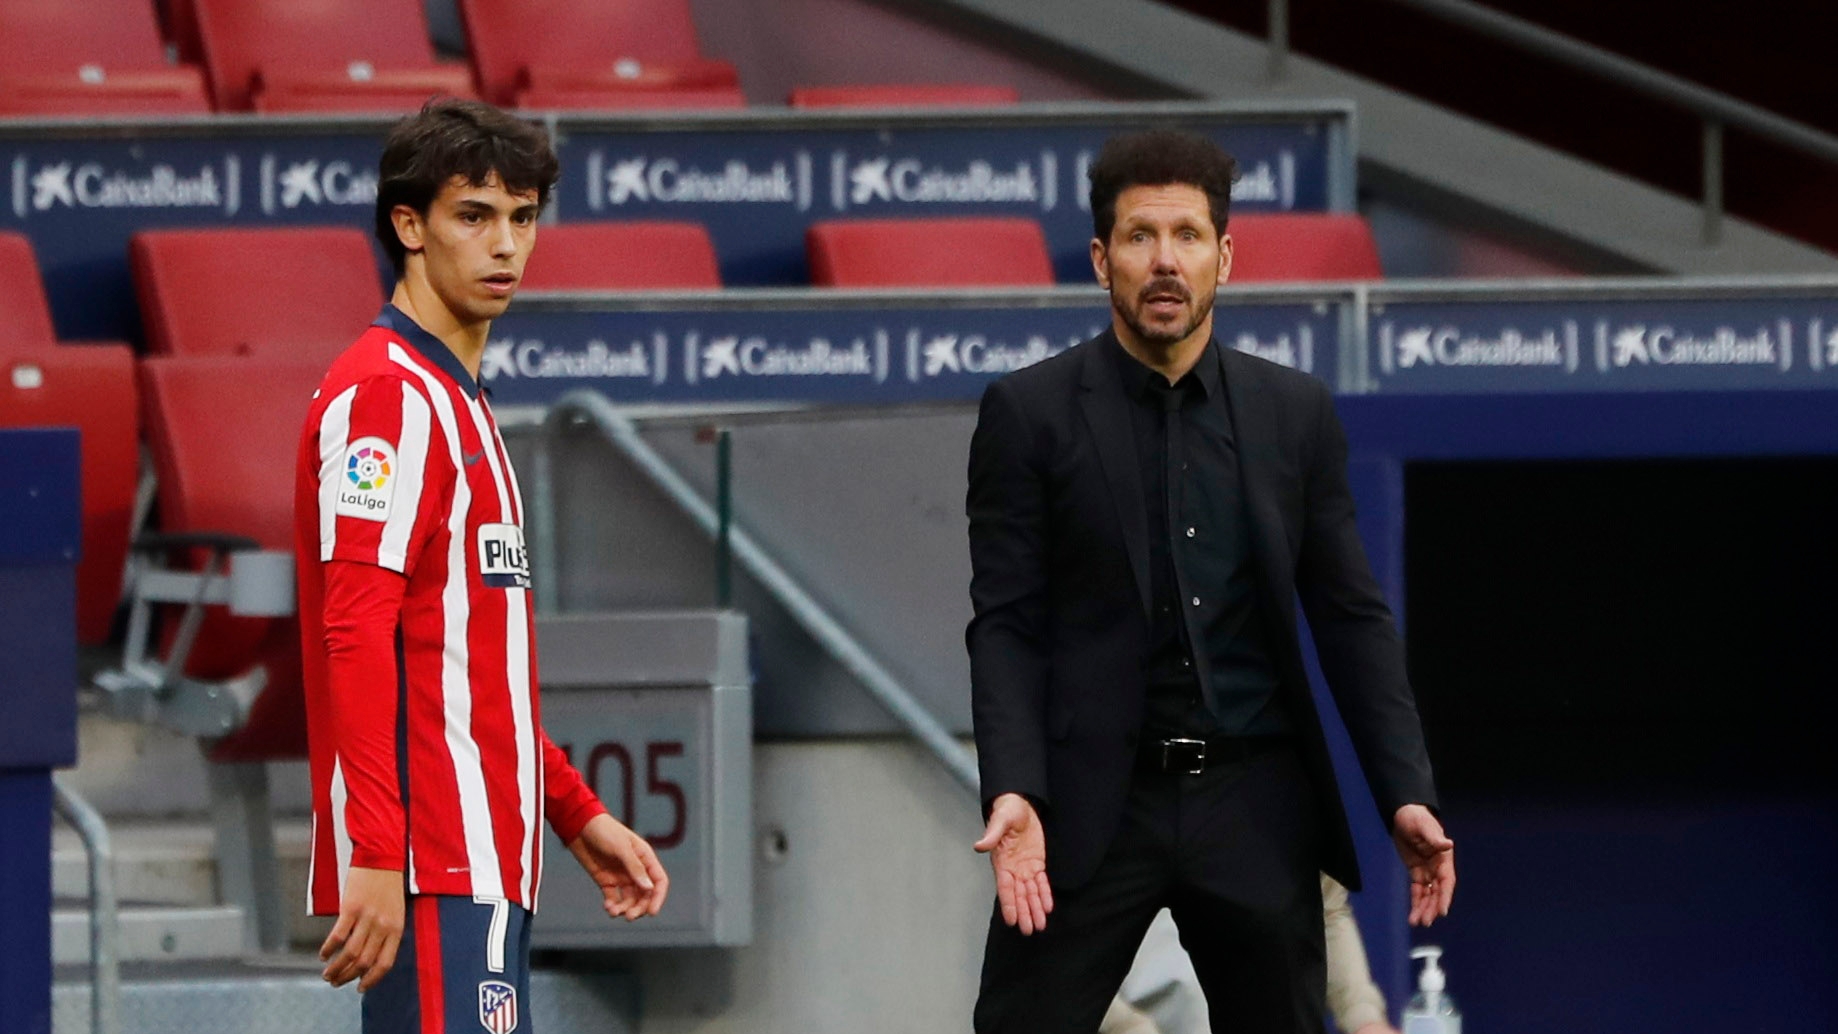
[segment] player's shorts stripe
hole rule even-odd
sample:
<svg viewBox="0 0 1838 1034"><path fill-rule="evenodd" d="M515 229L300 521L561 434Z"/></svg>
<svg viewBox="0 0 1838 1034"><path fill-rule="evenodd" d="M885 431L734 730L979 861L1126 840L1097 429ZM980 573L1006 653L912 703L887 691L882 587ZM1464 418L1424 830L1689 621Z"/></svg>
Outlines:
<svg viewBox="0 0 1838 1034"><path fill-rule="evenodd" d="M338 490L349 437L351 408L358 389L353 386L338 394L327 406L321 418L319 432L318 502L320 557L322 562L332 559L336 543L336 507Z"/></svg>
<svg viewBox="0 0 1838 1034"><path fill-rule="evenodd" d="M506 639L507 677L512 714L522 834L519 856L521 862L520 901L532 903L537 874L533 863L536 837L540 824L540 801L536 773L536 735L531 707L527 591L515 588L506 591ZM506 466L501 461L501 442L494 425L489 423L479 402L469 400L468 405L494 480L501 512L506 520L514 520Z"/></svg>
<svg viewBox="0 0 1838 1034"><path fill-rule="evenodd" d="M382 530L378 558L379 565L406 574L409 543L419 513L430 440L430 411L426 399L405 384L401 386L402 402L401 431L396 447L398 468L392 506Z"/></svg>
<svg viewBox="0 0 1838 1034"><path fill-rule="evenodd" d="M417 967L416 980L421 1019L420 1034L447 1034L444 1013L446 996L442 968L442 948L439 924L439 896L412 896L416 963Z"/></svg>
<svg viewBox="0 0 1838 1034"><path fill-rule="evenodd" d="M390 359L419 376L433 401L456 477L448 528L447 582L442 593L444 647L441 679L445 717L445 736L458 790L463 835L474 893L504 896L502 870L493 837L493 824L479 748L471 733L472 708L468 635L470 616L467 570L467 537L465 531L471 498L462 457L459 428L449 392L431 373L421 367L400 344L389 344Z"/></svg>

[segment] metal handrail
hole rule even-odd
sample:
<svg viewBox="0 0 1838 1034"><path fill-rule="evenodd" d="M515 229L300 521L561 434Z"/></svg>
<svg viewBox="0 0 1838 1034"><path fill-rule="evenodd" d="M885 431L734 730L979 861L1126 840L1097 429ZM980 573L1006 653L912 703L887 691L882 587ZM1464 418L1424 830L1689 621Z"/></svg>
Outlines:
<svg viewBox="0 0 1838 1034"><path fill-rule="evenodd" d="M758 582L829 655L862 684L872 697L926 747L965 789L974 796L980 786L974 756L801 585L743 528L730 524L728 531L732 558ZM535 467L535 530L539 532L538 573L553 594L556 574L555 500L546 439L575 417L586 417L607 441L639 469L707 534L718 537L722 526L721 514L640 435L635 425L604 396L594 391L576 390L559 397L552 406L544 427L545 444L539 445Z"/></svg>
<svg viewBox="0 0 1838 1034"><path fill-rule="evenodd" d="M1703 240L1715 245L1721 238L1724 126L1731 126L1832 164L1838 164L1838 137L1731 96L1527 21L1467 0L1388 0L1525 51L1597 76L1701 116ZM1271 77L1281 77L1289 49L1289 0L1269 0Z"/></svg>
<svg viewBox="0 0 1838 1034"><path fill-rule="evenodd" d="M56 774L52 777L54 811L76 830L84 845L88 863L91 979L91 1029L94 1034L119 1034L121 1029L120 984L119 914L114 872L114 855L106 823L99 813Z"/></svg>

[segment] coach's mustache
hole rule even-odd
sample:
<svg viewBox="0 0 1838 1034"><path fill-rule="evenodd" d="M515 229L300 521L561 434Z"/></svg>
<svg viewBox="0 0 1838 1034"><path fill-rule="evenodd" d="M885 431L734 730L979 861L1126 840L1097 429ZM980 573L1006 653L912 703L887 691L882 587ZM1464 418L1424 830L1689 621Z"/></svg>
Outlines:
<svg viewBox="0 0 1838 1034"><path fill-rule="evenodd" d="M1190 294L1184 283L1177 278L1164 277L1156 279L1147 284L1139 293L1139 301L1147 303L1161 296L1169 296L1183 302L1190 300Z"/></svg>

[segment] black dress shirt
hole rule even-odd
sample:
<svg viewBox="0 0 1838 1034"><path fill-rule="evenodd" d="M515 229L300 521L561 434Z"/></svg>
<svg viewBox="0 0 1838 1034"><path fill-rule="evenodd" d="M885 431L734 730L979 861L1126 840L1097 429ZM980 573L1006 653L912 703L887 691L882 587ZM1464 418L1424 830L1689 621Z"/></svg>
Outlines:
<svg viewBox="0 0 1838 1034"><path fill-rule="evenodd" d="M1217 342L1211 342L1195 367L1173 386L1118 345L1114 349L1124 387L1134 404L1130 409L1147 514L1152 609L1149 644L1142 661L1148 695L1143 731L1147 736L1276 735L1288 732L1288 722L1276 695L1278 680L1267 645L1254 571L1231 419Z"/></svg>

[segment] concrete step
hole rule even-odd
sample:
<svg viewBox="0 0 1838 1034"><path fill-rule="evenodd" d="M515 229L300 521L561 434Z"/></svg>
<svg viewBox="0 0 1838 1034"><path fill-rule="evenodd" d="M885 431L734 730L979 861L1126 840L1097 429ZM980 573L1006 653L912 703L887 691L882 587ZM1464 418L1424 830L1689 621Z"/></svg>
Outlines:
<svg viewBox="0 0 1838 1034"><path fill-rule="evenodd" d="M123 962L234 959L245 953L243 909L231 906L190 906L125 902L118 910L120 933L119 954ZM90 914L86 902L56 902L52 912L52 947L54 964L87 964L90 951Z"/></svg>
<svg viewBox="0 0 1838 1034"><path fill-rule="evenodd" d="M110 817L109 826L114 855L117 900L144 904L209 908L218 905L214 831L208 821L198 816L174 818ZM304 903L310 831L306 820L288 817L275 823L276 848L280 864L281 895L289 921L289 943L316 947L330 929L330 920L306 916ZM60 825L53 830L53 897L77 904L88 897L88 860L81 841L74 831Z"/></svg>
<svg viewBox="0 0 1838 1034"><path fill-rule="evenodd" d="M124 968L121 1007L121 1034L195 1034L208 1031L241 1034L350 1034L359 1028L359 999L350 987L335 990L319 979L321 964L311 955L261 956L217 964L185 963ZM519 1003L519 1030L605 1034L634 1034L639 1028L638 980L630 973L582 969L536 969L531 976L531 1001ZM89 1034L90 988L86 971L61 968L53 985L53 1034Z"/></svg>

